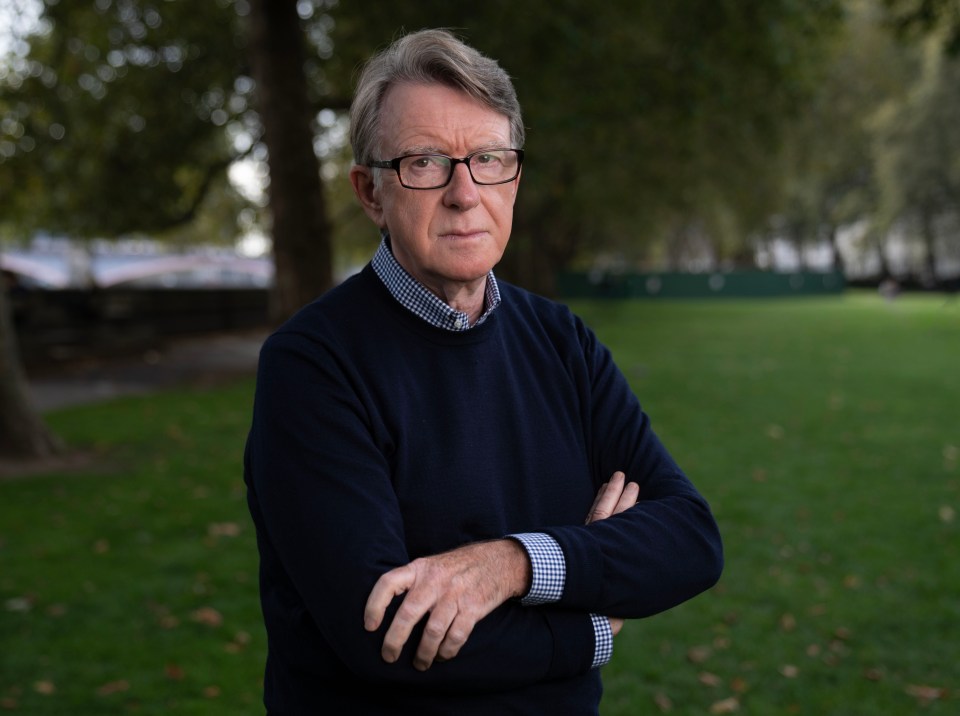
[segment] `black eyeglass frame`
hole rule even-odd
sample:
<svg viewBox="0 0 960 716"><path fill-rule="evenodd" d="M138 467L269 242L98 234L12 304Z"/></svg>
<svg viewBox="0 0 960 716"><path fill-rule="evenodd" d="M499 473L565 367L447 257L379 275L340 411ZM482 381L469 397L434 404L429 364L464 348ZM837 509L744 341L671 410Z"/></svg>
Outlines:
<svg viewBox="0 0 960 716"><path fill-rule="evenodd" d="M473 182L480 186L491 186L503 184L513 181L519 176L524 158L524 150L513 148L481 149L462 158L457 158L438 153L421 152L404 155L388 160L372 160L366 166L371 168L392 169L396 172L400 184L405 188L416 190L432 190L446 187L452 179L456 165L461 163L465 164ZM450 161L448 177L444 183L428 187L415 187L404 183L400 173L400 164L402 160L412 157L422 157L442 157ZM516 173L510 178L494 182L488 182L478 181L473 174L470 162L474 157L494 151L511 151L516 153L517 159Z"/></svg>

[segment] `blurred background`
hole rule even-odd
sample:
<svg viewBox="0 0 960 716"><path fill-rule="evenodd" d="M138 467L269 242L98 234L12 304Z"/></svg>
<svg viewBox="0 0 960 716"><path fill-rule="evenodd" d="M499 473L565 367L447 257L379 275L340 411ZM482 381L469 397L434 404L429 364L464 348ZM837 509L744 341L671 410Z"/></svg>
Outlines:
<svg viewBox="0 0 960 716"><path fill-rule="evenodd" d="M405 31L445 26L499 62L513 76L527 123L526 155L511 244L497 274L538 292L575 303L658 407L683 462L708 473L727 462L747 476L742 494L724 483L708 483L737 555L772 540L774 555L730 562L740 585L723 590L702 626L683 622L659 637L659 661L698 670L696 687L710 691L693 705L682 705L691 685L662 673L646 674L651 687L635 695L634 663L648 663L648 644L615 667L610 712L905 713L914 707L944 714L956 706L956 659L947 643L895 640L871 662L872 645L846 676L863 683L831 706L833 669L851 651L851 623L867 612L860 603L824 635L801 637L803 617L822 616L823 594L803 606L766 592L757 574L819 592L825 582L808 582L812 571L832 570L845 593L871 584L890 615L914 604L927 635L946 632L959 616L942 581L957 588L956 292L960 288L960 0L0 0L0 460L63 455L64 443L113 456L151 433L158 455L143 485L166 477L171 445L187 448L181 469L211 483L189 483L197 504L219 488L238 512L196 513L205 550L237 536L251 540L237 499L235 454L244 432L249 384L228 398L55 414L52 431L31 398L31 379L57 368L109 353L132 353L153 366L162 362L156 342L167 336L253 331L253 346L209 343L183 351L185 364L219 353L256 362L256 343L270 326L360 268L376 248L380 236L355 203L349 182L348 108L358 67L366 57ZM868 566L817 550L818 541L852 545L859 525L871 542L889 525L873 505L867 516L834 506L844 500L820 482L775 494L786 501L776 509L758 493L778 485L777 473L851 477L864 470L861 493L866 501L876 497L868 481L876 473L896 476L885 506L895 503L917 476L902 460L925 444L922 477L947 475L917 507L914 535L925 534L905 554L877 555ZM206 714L221 693L205 681L165 702L158 695L132 697L137 680L85 674L85 699L97 705L51 707L57 659L0 662L0 708L59 713L114 713L103 704L118 693L117 713L197 699ZM44 628L28 624L43 602L30 570L38 555L4 548L45 521L26 507L53 494L78 499L67 482L0 485L7 490L6 533L0 530L3 635L30 643ZM808 640L796 647L825 670L806 682L794 656L775 660L770 693L756 687L759 654L728 652L729 675L702 668L751 609L772 610L749 636ZM177 618L173 599L151 601L149 623L162 635L189 620L197 629L221 629L220 612L186 599ZM228 653L256 651L256 604L237 607L247 627L228 636ZM258 652L245 667L243 695L222 713L257 700ZM158 691L185 683L184 664L173 656L157 671ZM76 527L96 555L116 554L100 526ZM889 592L891 560L913 564L902 591ZM197 566L182 592L211 595L210 578ZM245 566L230 573L249 590L251 541L233 557ZM220 450L199 470L194 429ZM820 500L829 498L833 517L825 532L810 526ZM147 492L118 493L110 514L120 514ZM700 626L711 633L688 647L664 647ZM645 331L675 353L629 342ZM812 550L806 564L781 573L782 562ZM930 658L913 673L898 657ZM47 618L70 600L46 600ZM773 452L753 457L758 442ZM861 692L891 682L891 691Z"/></svg>

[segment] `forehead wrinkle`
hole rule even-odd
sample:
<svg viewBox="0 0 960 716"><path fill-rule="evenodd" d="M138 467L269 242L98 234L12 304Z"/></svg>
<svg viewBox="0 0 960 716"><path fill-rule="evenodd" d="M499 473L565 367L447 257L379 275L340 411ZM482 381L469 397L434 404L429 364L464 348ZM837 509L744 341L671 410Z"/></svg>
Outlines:
<svg viewBox="0 0 960 716"><path fill-rule="evenodd" d="M436 145L412 145L403 148L398 156L404 156L414 154L438 154L446 156L452 156L445 150ZM479 144L469 151L465 156L484 151L489 151L499 149L509 149L510 147L501 141L492 141Z"/></svg>

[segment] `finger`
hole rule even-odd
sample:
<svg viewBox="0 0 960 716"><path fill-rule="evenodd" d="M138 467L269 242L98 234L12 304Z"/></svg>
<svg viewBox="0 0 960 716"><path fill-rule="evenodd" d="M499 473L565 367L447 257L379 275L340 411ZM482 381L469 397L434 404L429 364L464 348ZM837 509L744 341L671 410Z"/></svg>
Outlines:
<svg viewBox="0 0 960 716"><path fill-rule="evenodd" d="M619 634L622 629L624 625L624 620L620 618L608 617L608 620L610 624L612 633L615 636Z"/></svg>
<svg viewBox="0 0 960 716"><path fill-rule="evenodd" d="M441 644L437 654L437 661L453 659L459 652L470 636L473 630L477 620L468 617L461 613L454 619L447 632L446 636Z"/></svg>
<svg viewBox="0 0 960 716"><path fill-rule="evenodd" d="M431 609L434 605L432 601L424 598L422 594L415 590L407 593L399 607L385 635L381 652L383 659L389 663L396 662L414 627Z"/></svg>
<svg viewBox="0 0 960 716"><path fill-rule="evenodd" d="M437 656L442 643L447 636L457 614L456 604L450 603L441 603L434 608L424 628L421 640L414 657L413 663L415 668L421 671L425 671L430 667Z"/></svg>
<svg viewBox="0 0 960 716"><path fill-rule="evenodd" d="M605 519L611 515L622 493L625 475L621 470L614 473L606 487L601 491L599 500L592 513L591 522L593 522Z"/></svg>
<svg viewBox="0 0 960 716"><path fill-rule="evenodd" d="M588 524L593 520L593 516L598 505L609 483L603 483L599 489L594 501L589 510L584 523Z"/></svg>
<svg viewBox="0 0 960 716"><path fill-rule="evenodd" d="M364 626L367 631L376 631L380 626L386 611L393 598L406 591L412 586L413 575L407 567L401 567L381 575L368 596L364 611Z"/></svg>
<svg viewBox="0 0 960 716"><path fill-rule="evenodd" d="M639 496L639 485L635 482L628 482L625 486L616 506L613 511L613 514L618 514L632 507L637 503Z"/></svg>

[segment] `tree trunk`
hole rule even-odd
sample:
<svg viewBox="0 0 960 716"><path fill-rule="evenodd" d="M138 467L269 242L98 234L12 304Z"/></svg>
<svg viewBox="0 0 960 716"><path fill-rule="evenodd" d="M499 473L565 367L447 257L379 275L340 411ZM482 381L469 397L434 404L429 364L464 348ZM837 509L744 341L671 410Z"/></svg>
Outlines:
<svg viewBox="0 0 960 716"><path fill-rule="evenodd" d="M13 322L5 287L0 284L0 458L38 458L47 457L62 451L62 445L58 438L48 429L33 406L28 394L25 375L21 365Z"/></svg>
<svg viewBox="0 0 960 716"><path fill-rule="evenodd" d="M304 35L296 8L296 0L251 0L249 56L256 85L258 109L264 132L263 139L269 154L270 185L268 195L272 220L273 252L275 264L275 282L271 310L274 321L282 320L329 288L333 282L331 240L320 174L320 164L313 147L314 135L304 67Z"/></svg>
<svg viewBox="0 0 960 716"><path fill-rule="evenodd" d="M921 226L924 249L924 257L919 279L922 286L929 287L936 285L937 279L936 231L934 227L933 212L927 209L921 209Z"/></svg>

